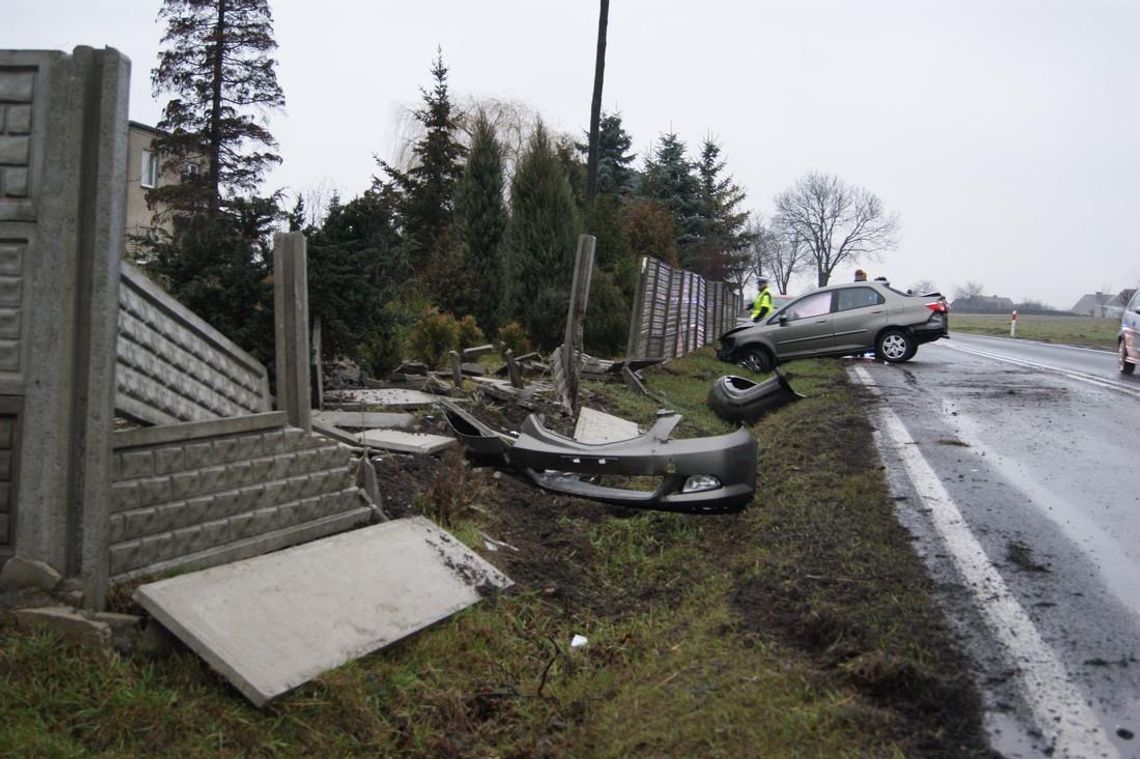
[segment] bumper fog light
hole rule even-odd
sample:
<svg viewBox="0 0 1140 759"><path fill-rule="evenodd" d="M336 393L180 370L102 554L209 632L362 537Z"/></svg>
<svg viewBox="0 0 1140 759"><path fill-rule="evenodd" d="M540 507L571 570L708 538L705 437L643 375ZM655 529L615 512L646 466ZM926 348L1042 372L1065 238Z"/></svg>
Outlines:
<svg viewBox="0 0 1140 759"><path fill-rule="evenodd" d="M682 488L682 493L691 493L702 492L716 489L721 487L721 482L715 477L708 475L694 475L687 478Z"/></svg>

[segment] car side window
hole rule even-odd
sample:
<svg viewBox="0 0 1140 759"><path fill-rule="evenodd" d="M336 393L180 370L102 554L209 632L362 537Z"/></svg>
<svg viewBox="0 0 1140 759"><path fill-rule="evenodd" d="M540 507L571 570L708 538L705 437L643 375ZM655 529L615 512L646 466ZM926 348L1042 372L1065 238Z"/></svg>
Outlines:
<svg viewBox="0 0 1140 759"><path fill-rule="evenodd" d="M844 311L882 304L886 301L881 294L869 287L852 287L837 291L837 311Z"/></svg>
<svg viewBox="0 0 1140 759"><path fill-rule="evenodd" d="M1136 312L1140 312L1140 290L1138 290L1133 296L1128 306L1129 309Z"/></svg>
<svg viewBox="0 0 1140 759"><path fill-rule="evenodd" d="M788 306L784 311L789 321L814 317L826 314L830 311L831 303L831 292L824 292L806 296Z"/></svg>

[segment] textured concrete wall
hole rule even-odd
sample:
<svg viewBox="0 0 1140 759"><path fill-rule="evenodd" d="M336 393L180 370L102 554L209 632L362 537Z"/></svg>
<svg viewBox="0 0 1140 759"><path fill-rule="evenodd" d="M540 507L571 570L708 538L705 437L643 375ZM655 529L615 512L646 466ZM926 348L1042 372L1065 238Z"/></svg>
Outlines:
<svg viewBox="0 0 1140 759"><path fill-rule="evenodd" d="M107 583L105 562L110 484L109 475L119 261L123 245L129 61L116 51L78 47L71 55L49 51L0 51L0 101L4 124L0 142L0 392L18 409L13 453L15 508L11 513L17 553L47 562L68 575L83 577L88 603L101 606Z"/></svg>
<svg viewBox="0 0 1140 759"><path fill-rule="evenodd" d="M267 369L195 314L177 302L129 264L122 263L119 301L116 382L116 411L151 425L222 418L268 411L270 407Z"/></svg>
<svg viewBox="0 0 1140 759"><path fill-rule="evenodd" d="M175 425L117 433L114 442L110 562L114 581L175 568L199 568L247 557L327 535L368 522L372 512L355 483L349 448L285 425L285 414L277 412L226 420Z"/></svg>

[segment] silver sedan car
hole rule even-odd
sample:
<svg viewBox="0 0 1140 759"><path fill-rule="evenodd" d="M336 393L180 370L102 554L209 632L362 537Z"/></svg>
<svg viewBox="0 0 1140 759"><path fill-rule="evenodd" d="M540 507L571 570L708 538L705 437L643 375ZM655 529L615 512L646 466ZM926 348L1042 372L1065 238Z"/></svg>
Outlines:
<svg viewBox="0 0 1140 759"><path fill-rule="evenodd" d="M721 336L717 354L721 360L741 364L758 372L771 371L773 367L790 359L859 354L873 351L879 359L892 363L904 362L914 357L918 345L948 336L949 308L946 300L940 293L914 294L899 292L881 281L848 283L822 287L794 300L759 322L735 328Z"/></svg>

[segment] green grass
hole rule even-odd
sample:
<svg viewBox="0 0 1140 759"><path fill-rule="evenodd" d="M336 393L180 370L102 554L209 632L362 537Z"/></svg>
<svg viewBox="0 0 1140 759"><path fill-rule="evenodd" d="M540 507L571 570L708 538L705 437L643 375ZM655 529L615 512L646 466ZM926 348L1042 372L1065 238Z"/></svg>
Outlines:
<svg viewBox="0 0 1140 759"><path fill-rule="evenodd" d="M1019 315L1017 319L1016 338L1086 347L1091 347L1115 350L1117 346L1116 337L1120 327L1120 319L1100 319L1076 316ZM966 314L952 313L950 321L952 331L1010 337L1010 316L993 314Z"/></svg>
<svg viewBox="0 0 1140 759"><path fill-rule="evenodd" d="M759 491L754 507L738 515L707 517L589 507L570 516L554 508L548 530L571 547L569 561L586 602L551 596L541 582L491 598L387 649L329 673L264 709L256 710L188 651L158 660L94 654L0 624L0 755L91 756L185 755L382 756L909 756L967 754L981 746L977 705L964 668L931 602L929 584L894 516L859 393L848 384L841 362L793 362L785 373L805 399L764 418L752 428L759 441ZM704 403L710 381L733 370L704 352L646 372L648 385L685 416L678 436L721 434L732 427L710 413ZM610 384L587 387L606 408L647 425L660 404ZM450 506L446 510L465 543L476 546L485 516ZM573 634L588 636L584 650L568 648Z"/></svg>

